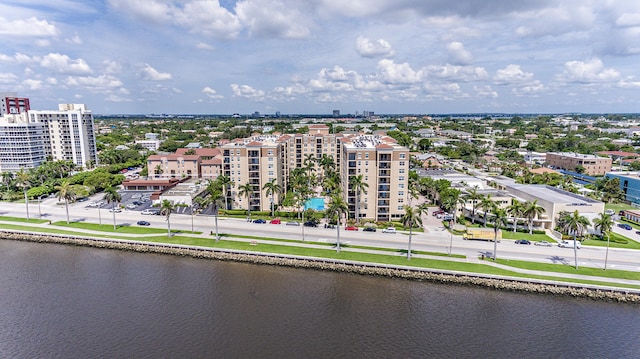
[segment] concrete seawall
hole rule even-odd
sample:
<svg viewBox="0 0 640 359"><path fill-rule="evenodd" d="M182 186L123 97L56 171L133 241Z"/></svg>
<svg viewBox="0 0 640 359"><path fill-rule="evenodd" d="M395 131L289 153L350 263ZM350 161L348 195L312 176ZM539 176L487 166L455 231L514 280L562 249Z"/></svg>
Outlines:
<svg viewBox="0 0 640 359"><path fill-rule="evenodd" d="M218 260L319 270L324 270L365 275L371 275L448 284L482 287L506 291L545 294L615 302L640 304L640 290L628 290L612 287L566 283L546 280L525 279L451 271L424 269L420 268L328 259L243 251L147 242L101 239L78 236L33 234L14 231L0 231L0 239L46 243L52 243L99 248L123 250L145 253L166 254L196 258Z"/></svg>

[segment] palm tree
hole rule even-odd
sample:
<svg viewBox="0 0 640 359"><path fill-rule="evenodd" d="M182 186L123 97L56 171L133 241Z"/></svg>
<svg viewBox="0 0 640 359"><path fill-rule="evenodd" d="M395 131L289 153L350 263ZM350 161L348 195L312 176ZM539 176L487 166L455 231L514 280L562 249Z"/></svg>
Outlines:
<svg viewBox="0 0 640 359"><path fill-rule="evenodd" d="M22 167L15 175L16 186L23 189L24 198L26 207L26 218L29 219L29 203L27 194L27 190L31 185L31 181L29 173L25 171Z"/></svg>
<svg viewBox="0 0 640 359"><path fill-rule="evenodd" d="M165 199L161 202L160 211L161 215L165 215L166 217L168 232L168 236L171 236L170 222L170 218L171 214L176 208L177 206L172 202L166 199Z"/></svg>
<svg viewBox="0 0 640 359"><path fill-rule="evenodd" d="M568 214L564 221L565 223L563 230L568 234L573 235L574 247L575 268L578 269L577 256L577 249L576 236L582 236L584 231L590 224L589 220L585 217L579 214L579 213L576 209L572 214Z"/></svg>
<svg viewBox="0 0 640 359"><path fill-rule="evenodd" d="M116 230L116 206L121 200L121 196L114 187L108 187L104 190L105 196L104 194L104 199L107 203L108 204L112 204L112 209L114 230Z"/></svg>
<svg viewBox="0 0 640 359"><path fill-rule="evenodd" d="M70 222L69 216L68 205L69 201L73 201L76 197L75 193L71 187L69 180L64 180L61 185L54 187L58 191L56 195L59 200L64 200L67 220L67 224L71 223Z"/></svg>
<svg viewBox="0 0 640 359"><path fill-rule="evenodd" d="M607 247L605 257L604 270L607 270L608 255L610 240L610 233L613 227L614 222L610 215L604 213L600 213L598 218L593 220L594 226L597 229L601 232L603 236L606 235L607 239Z"/></svg>
<svg viewBox="0 0 640 359"><path fill-rule="evenodd" d="M218 220L219 210L220 206L224 203L222 198L224 197L220 188L214 187L210 187L208 195L206 198L202 198L199 205L203 208L207 207L211 205L213 210L215 229L215 241L219 241Z"/></svg>
<svg viewBox="0 0 640 359"><path fill-rule="evenodd" d="M234 183L229 176L221 175L215 180L219 182L222 187L224 198L224 200L225 210L229 210L227 196L228 198L228 190L234 186Z"/></svg>
<svg viewBox="0 0 640 359"><path fill-rule="evenodd" d="M355 205L356 221L359 222L360 220L360 194L363 193L366 195L367 193L368 184L364 181L364 177L361 173L360 175L353 176L349 178L349 185L351 189L356 192L356 207Z"/></svg>
<svg viewBox="0 0 640 359"><path fill-rule="evenodd" d="M476 186L470 190L467 196L466 195L467 200L470 200L472 204L472 223L475 224L475 215L477 207L478 201L480 201L484 196L481 194L477 192L477 186Z"/></svg>
<svg viewBox="0 0 640 359"><path fill-rule="evenodd" d="M240 196L244 196L247 200L248 219L252 218L251 217L251 205L250 201L252 197L254 189L254 185L253 185L248 182L243 185L239 185L238 188L238 193Z"/></svg>
<svg viewBox="0 0 640 359"><path fill-rule="evenodd" d="M408 205L404 205L405 212L401 220L404 227L409 227L409 239L408 244L407 259L410 260L411 258L412 231L413 226L416 224L422 225L422 215L425 211L427 207L423 205L419 205L418 207L412 207Z"/></svg>
<svg viewBox="0 0 640 359"><path fill-rule="evenodd" d="M162 165L161 164L157 164L154 169L154 173L156 177L159 177L160 174L163 173Z"/></svg>
<svg viewBox="0 0 640 359"><path fill-rule="evenodd" d="M317 160L318 164L319 164L323 171L323 179L327 177L327 176L330 172L335 171L335 164L334 158L326 154L323 154L320 159Z"/></svg>
<svg viewBox="0 0 640 359"><path fill-rule="evenodd" d="M528 220L529 226L529 233L531 236L533 229L533 222L535 218L546 212L546 210L542 207L537 204L537 200L530 202L526 202L523 214Z"/></svg>
<svg viewBox="0 0 640 359"><path fill-rule="evenodd" d="M330 203L326 211L328 217L337 217L337 238L336 245L338 254L340 251L340 219L342 215L348 213L348 207L343 198L339 193L332 195Z"/></svg>
<svg viewBox="0 0 640 359"><path fill-rule="evenodd" d="M482 209L484 213L483 216L484 227L486 227L487 221L487 215L489 211L490 213L495 206L496 206L495 202L491 199L491 195L487 195L482 197L479 204L478 203L478 207Z"/></svg>
<svg viewBox="0 0 640 359"><path fill-rule="evenodd" d="M518 219L522 214L524 210L524 204L516 199L512 199L512 204L507 207L507 213L512 216L513 220L513 232L515 233L517 230Z"/></svg>
<svg viewBox="0 0 640 359"><path fill-rule="evenodd" d="M501 208L495 208L493 211L493 216L492 221L494 225L494 251L493 260L496 261L497 255L497 241L498 233L501 227L508 225L508 219L507 214L505 210Z"/></svg>
<svg viewBox="0 0 640 359"><path fill-rule="evenodd" d="M262 188L265 192L267 196L271 196L271 216L274 217L274 196L276 193L278 194L282 193L282 186L276 182L275 178L264 184Z"/></svg>

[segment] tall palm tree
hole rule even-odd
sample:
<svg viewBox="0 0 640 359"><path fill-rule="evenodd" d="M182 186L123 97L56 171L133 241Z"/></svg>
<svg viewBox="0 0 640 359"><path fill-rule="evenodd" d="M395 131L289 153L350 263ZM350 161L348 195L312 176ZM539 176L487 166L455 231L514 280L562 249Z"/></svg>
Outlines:
<svg viewBox="0 0 640 359"><path fill-rule="evenodd" d="M16 186L23 189L24 198L26 207L26 218L29 219L29 203L27 194L27 190L31 185L31 179L29 173L22 168L16 173L15 178Z"/></svg>
<svg viewBox="0 0 640 359"><path fill-rule="evenodd" d="M58 191L56 195L59 200L64 200L66 213L67 223L68 225L70 222L69 216L68 205L69 201L75 200L76 196L75 192L74 192L68 179L62 182L61 185L54 187Z"/></svg>
<svg viewBox="0 0 640 359"><path fill-rule="evenodd" d="M342 215L348 213L348 207L343 198L339 193L335 193L337 194L332 195L330 203L326 211L328 218L337 217L337 225L336 229L337 237L336 245L338 254L340 251L340 228L341 226L340 219Z"/></svg>
<svg viewBox="0 0 640 359"><path fill-rule="evenodd" d="M490 213L495 206L496 206L495 202L491 199L491 195L487 195L482 197L479 204L478 203L478 208L480 208L484 211L483 217L484 227L486 227L487 221L487 215L489 211Z"/></svg>
<svg viewBox="0 0 640 359"><path fill-rule="evenodd" d="M600 213L598 218L593 220L594 227L601 232L603 236L606 235L607 239L607 247L605 257L604 270L607 270L608 254L610 242L610 233L613 227L614 222L610 215L604 213Z"/></svg>
<svg viewBox="0 0 640 359"><path fill-rule="evenodd" d="M531 236L533 229L533 222L535 218L546 212L546 210L542 207L537 204L537 200L535 200L530 202L526 202L525 207L523 214L528 220L529 226L529 233Z"/></svg>
<svg viewBox="0 0 640 359"><path fill-rule="evenodd" d="M513 219L513 232L515 233L517 230L518 219L522 214L524 210L524 204L516 199L513 199L511 205L508 206L506 211Z"/></svg>
<svg viewBox="0 0 640 359"><path fill-rule="evenodd" d="M229 189L234 187L234 183L229 176L221 175L216 179L220 184L222 187L222 193L224 196L224 200L225 210L229 210L227 196L228 198L228 191Z"/></svg>
<svg viewBox="0 0 640 359"><path fill-rule="evenodd" d="M497 255L497 241L498 233L501 227L508 225L508 219L507 214L505 210L501 208L495 208L493 211L492 221L494 225L494 247L493 260L496 261Z"/></svg>
<svg viewBox="0 0 640 359"><path fill-rule="evenodd" d="M352 190L356 192L356 204L355 209L356 217L356 221L360 223L360 197L361 193L367 194L368 183L364 182L364 177L361 173L360 175L353 176L349 178L349 185Z"/></svg>
<svg viewBox="0 0 640 359"><path fill-rule="evenodd" d="M271 197L271 216L274 217L274 206L275 202L274 198L275 194L279 194L282 193L282 187L281 185L277 183L276 179L275 178L264 184L263 188L261 189L265 191L266 195Z"/></svg>
<svg viewBox="0 0 640 359"><path fill-rule="evenodd" d="M122 200L121 196L114 187L107 187L104 191L104 199L107 203L108 204L112 204L113 223L114 229L115 231L116 229L116 208L117 204Z"/></svg>
<svg viewBox="0 0 640 359"><path fill-rule="evenodd" d="M168 236L171 236L170 222L170 218L171 214L177 207L174 203L166 199L161 202L160 211L161 215L165 215L166 217L168 232Z"/></svg>
<svg viewBox="0 0 640 359"><path fill-rule="evenodd" d="M568 234L573 236L574 248L575 268L578 269L577 256L577 249L576 236L582 236L584 231L590 224L589 220L584 216L580 215L576 209L572 214L568 214L564 221L565 224L563 230Z"/></svg>
<svg viewBox="0 0 640 359"><path fill-rule="evenodd" d="M408 205L404 205L405 212L401 220L404 227L409 227L409 237L407 255L407 259L410 260L411 258L412 232L412 230L415 224L422 225L422 215L427 207L421 205L417 207L413 207Z"/></svg>
<svg viewBox="0 0 640 359"><path fill-rule="evenodd" d="M216 187L209 188L208 197L202 198L200 204L202 208L212 206L213 213L214 217L215 233L215 241L219 241L218 221L219 209L223 203L224 197L220 188Z"/></svg>
<svg viewBox="0 0 640 359"><path fill-rule="evenodd" d="M157 164L154 169L154 173L156 177L159 177L160 174L163 173L162 165L161 164Z"/></svg>
<svg viewBox="0 0 640 359"><path fill-rule="evenodd" d="M322 168L323 172L323 179L327 177L327 176L330 172L335 171L335 167L336 165L333 157L330 156L326 154L323 154L320 159L316 160L321 168Z"/></svg>
<svg viewBox="0 0 640 359"><path fill-rule="evenodd" d="M248 182L246 183L238 186L238 192L239 196L244 196L247 200L248 219L252 218L251 217L251 205L250 201L253 195L254 187L254 185L253 185Z"/></svg>
<svg viewBox="0 0 640 359"><path fill-rule="evenodd" d="M477 192L477 186L476 186L472 188L466 196L467 200L471 201L472 207L472 223L475 224L475 215L477 207L478 202L484 197L483 195Z"/></svg>

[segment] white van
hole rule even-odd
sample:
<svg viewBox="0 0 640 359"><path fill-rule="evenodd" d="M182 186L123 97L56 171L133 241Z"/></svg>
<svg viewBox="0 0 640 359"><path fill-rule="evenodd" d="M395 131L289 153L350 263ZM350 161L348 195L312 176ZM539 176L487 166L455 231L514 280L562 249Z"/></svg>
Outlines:
<svg viewBox="0 0 640 359"><path fill-rule="evenodd" d="M574 246L574 241L572 240L568 240L570 241L562 240L558 245L559 247L564 248L573 248ZM580 249L581 247L581 242L576 240L575 243L577 249Z"/></svg>

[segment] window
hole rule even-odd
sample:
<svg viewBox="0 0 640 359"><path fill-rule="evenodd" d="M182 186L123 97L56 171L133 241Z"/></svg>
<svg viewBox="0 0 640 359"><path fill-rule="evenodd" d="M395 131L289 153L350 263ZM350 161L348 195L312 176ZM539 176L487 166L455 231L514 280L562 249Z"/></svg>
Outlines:
<svg viewBox="0 0 640 359"><path fill-rule="evenodd" d="M404 210L403 209L403 205L400 205L396 208L400 211Z"/></svg>
<svg viewBox="0 0 640 359"><path fill-rule="evenodd" d="M405 173L405 169L401 168L399 171L400 174L404 174Z"/></svg>
<svg viewBox="0 0 640 359"><path fill-rule="evenodd" d="M268 171L268 175L271 176L275 175L274 174L274 171Z"/></svg>
<svg viewBox="0 0 640 359"><path fill-rule="evenodd" d="M402 196L400 197L404 196L404 191L399 191L398 194L398 196Z"/></svg>
<svg viewBox="0 0 640 359"><path fill-rule="evenodd" d="M401 159L405 159L406 158L406 154L405 153L401 153L399 158Z"/></svg>
<svg viewBox="0 0 640 359"><path fill-rule="evenodd" d="M369 153L365 153L365 159L368 159L369 157Z"/></svg>
<svg viewBox="0 0 640 359"><path fill-rule="evenodd" d="M401 166L405 166L405 161L400 161L399 164Z"/></svg>
<svg viewBox="0 0 640 359"><path fill-rule="evenodd" d="M400 176L398 177L399 181L404 181L405 179L405 177L404 176Z"/></svg>
<svg viewBox="0 0 640 359"><path fill-rule="evenodd" d="M397 186L400 188L404 188L404 183L401 183Z"/></svg>

